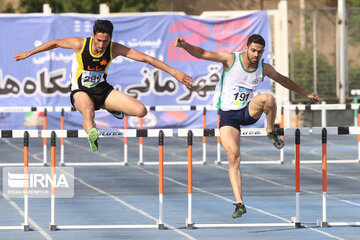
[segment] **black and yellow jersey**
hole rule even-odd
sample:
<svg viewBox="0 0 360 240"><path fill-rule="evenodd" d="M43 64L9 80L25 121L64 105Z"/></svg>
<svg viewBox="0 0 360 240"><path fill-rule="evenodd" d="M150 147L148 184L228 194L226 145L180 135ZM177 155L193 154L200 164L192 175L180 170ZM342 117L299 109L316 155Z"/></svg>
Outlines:
<svg viewBox="0 0 360 240"><path fill-rule="evenodd" d="M91 49L91 45L93 38L85 38L83 46L81 52L77 54L74 54L72 65L71 82L71 89L72 91L80 89L84 90L92 88L103 82L106 82L107 72L110 63L113 59L112 54L112 48L113 42L111 41L107 48L98 56L92 54Z"/></svg>

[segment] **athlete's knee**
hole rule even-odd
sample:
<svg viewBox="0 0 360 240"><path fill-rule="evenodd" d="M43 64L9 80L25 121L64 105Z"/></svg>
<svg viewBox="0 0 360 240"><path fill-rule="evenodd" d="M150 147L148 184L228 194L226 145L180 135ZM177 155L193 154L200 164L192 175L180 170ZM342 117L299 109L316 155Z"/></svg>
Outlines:
<svg viewBox="0 0 360 240"><path fill-rule="evenodd" d="M265 102L265 104L271 107L276 105L276 102L274 97L270 94L264 94Z"/></svg>
<svg viewBox="0 0 360 240"><path fill-rule="evenodd" d="M227 154L229 165L231 167L238 167L240 163L240 154L238 152L228 151Z"/></svg>
<svg viewBox="0 0 360 240"><path fill-rule="evenodd" d="M83 107L83 115L89 116L90 115L94 114L95 109L93 105L87 105Z"/></svg>

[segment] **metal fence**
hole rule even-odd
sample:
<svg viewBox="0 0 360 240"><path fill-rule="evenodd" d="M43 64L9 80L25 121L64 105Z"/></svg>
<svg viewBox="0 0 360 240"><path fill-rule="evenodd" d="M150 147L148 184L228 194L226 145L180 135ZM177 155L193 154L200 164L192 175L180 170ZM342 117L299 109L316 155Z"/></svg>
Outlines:
<svg viewBox="0 0 360 240"><path fill-rule="evenodd" d="M338 97L337 86L338 86L337 67L337 33L337 8L322 8L320 9L292 9L289 11L290 57L290 76L297 83L304 88L318 94L322 100L332 101L337 101ZM348 24L348 61L349 77L347 89L347 99L351 100L350 89L360 89L360 59L359 61L360 49L358 46L360 42L360 36L359 32L360 26L360 8L347 8ZM305 101L304 97L295 93L291 93L291 101L296 102Z"/></svg>

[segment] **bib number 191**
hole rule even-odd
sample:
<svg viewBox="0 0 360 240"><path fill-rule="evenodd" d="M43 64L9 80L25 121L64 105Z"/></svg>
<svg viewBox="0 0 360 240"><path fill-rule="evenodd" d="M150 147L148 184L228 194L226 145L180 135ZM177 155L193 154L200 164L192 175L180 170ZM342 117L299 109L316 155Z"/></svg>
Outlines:
<svg viewBox="0 0 360 240"><path fill-rule="evenodd" d="M238 92L234 94L235 98L235 100L243 101L247 101L250 95L250 93L243 92L241 93Z"/></svg>

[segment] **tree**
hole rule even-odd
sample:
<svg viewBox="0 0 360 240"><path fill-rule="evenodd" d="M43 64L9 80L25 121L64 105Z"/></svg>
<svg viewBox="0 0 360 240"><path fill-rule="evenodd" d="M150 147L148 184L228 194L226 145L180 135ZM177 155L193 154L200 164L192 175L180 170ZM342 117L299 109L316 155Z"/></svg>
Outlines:
<svg viewBox="0 0 360 240"><path fill-rule="evenodd" d="M305 49L300 49L300 42L295 42L294 53L294 81L300 86L309 91L313 91L313 71L314 67L313 63L312 44L307 44ZM333 100L336 99L336 71L335 67L331 65L324 55L318 54L317 57L317 74L318 78L317 83L318 94L321 99ZM304 97L298 94L295 94L295 99L292 99L292 101L306 100Z"/></svg>
<svg viewBox="0 0 360 240"><path fill-rule="evenodd" d="M100 3L106 3L110 8L110 12L136 12L159 11L163 11L165 8L163 4L158 0L95 0L91 1L85 0L21 0L20 5L22 12L26 13L33 12L42 12L42 7L44 3L48 3L52 9L52 13L63 13L67 12L86 13L99 13L99 7Z"/></svg>

